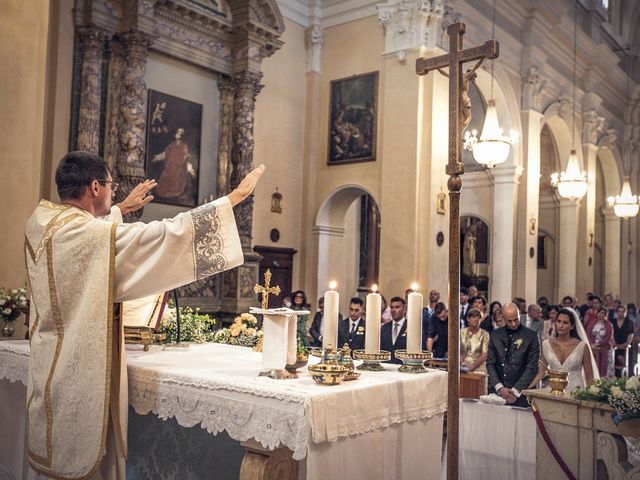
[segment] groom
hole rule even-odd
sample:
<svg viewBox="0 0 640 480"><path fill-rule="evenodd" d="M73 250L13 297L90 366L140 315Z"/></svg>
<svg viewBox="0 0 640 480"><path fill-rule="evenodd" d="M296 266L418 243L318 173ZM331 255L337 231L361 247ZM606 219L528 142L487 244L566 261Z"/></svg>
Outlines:
<svg viewBox="0 0 640 480"><path fill-rule="evenodd" d="M526 399L520 392L527 388L535 377L538 370L538 364L540 351L537 334L520 323L520 316L518 307L512 303L506 303L503 307L503 316L507 326L495 330L490 337L487 365L489 377L489 393L496 393L506 400L508 405L522 407L528 407Z"/></svg>

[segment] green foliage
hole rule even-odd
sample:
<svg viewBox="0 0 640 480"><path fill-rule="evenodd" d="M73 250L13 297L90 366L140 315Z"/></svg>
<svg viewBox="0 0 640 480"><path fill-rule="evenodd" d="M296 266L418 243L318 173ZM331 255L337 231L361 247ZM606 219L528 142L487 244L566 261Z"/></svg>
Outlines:
<svg viewBox="0 0 640 480"><path fill-rule="evenodd" d="M190 307L180 307L181 332L181 341L191 341L195 343L201 343L213 341L214 334L213 330L216 320L205 314L200 314L197 308L195 310ZM177 324L176 309L172 301L170 301L163 315L160 332L166 334L166 343L171 343L176 341L177 337Z"/></svg>

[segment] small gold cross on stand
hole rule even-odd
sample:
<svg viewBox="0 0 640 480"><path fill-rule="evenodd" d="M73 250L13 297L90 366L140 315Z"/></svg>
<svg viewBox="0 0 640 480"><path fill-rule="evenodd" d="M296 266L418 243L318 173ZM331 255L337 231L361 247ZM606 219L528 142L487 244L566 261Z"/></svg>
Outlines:
<svg viewBox="0 0 640 480"><path fill-rule="evenodd" d="M264 275L264 279L265 285L263 286L256 284L254 287L254 292L257 294L262 294L262 299L261 306L263 310L268 310L268 298L269 294L279 295L281 291L279 286L270 287L271 278L272 274L268 268Z"/></svg>

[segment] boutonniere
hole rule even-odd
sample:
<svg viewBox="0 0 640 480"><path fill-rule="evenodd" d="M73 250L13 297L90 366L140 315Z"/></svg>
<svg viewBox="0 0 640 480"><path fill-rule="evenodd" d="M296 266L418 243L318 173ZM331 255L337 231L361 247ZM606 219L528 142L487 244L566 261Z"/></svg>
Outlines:
<svg viewBox="0 0 640 480"><path fill-rule="evenodd" d="M519 349L521 346L523 342L523 339L519 338L514 343L516 349Z"/></svg>
<svg viewBox="0 0 640 480"><path fill-rule="evenodd" d="M405 337L407 336L407 333L405 332L400 336Z"/></svg>
<svg viewBox="0 0 640 480"><path fill-rule="evenodd" d="M364 327L361 326L357 328L357 332L358 334L362 334L364 331L365 330Z"/></svg>

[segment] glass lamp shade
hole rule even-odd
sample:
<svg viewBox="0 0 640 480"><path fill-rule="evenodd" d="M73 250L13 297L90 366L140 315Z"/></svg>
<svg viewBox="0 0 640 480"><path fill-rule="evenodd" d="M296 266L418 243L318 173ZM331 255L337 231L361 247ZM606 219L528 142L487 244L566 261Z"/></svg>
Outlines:
<svg viewBox="0 0 640 480"><path fill-rule="evenodd" d="M473 152L474 159L480 164L491 167L506 161L510 151L510 147L517 142L518 137L516 132L511 130L509 136L503 135L503 129L499 126L495 101L489 100L488 107L485 116L482 132L479 138L475 129L470 133L466 132L465 137L464 148Z"/></svg>
<svg viewBox="0 0 640 480"><path fill-rule="evenodd" d="M638 203L638 196L632 194L630 185L629 178L625 177L620 195L610 197L607 199L610 206L612 206L616 216L623 218L635 217L639 213L640 207Z"/></svg>
<svg viewBox="0 0 640 480"><path fill-rule="evenodd" d="M551 182L553 186L557 187L559 194L564 198L575 200L581 199L586 195L588 187L587 178L585 172L581 172L577 157L576 150L572 148L566 170L563 172L552 174Z"/></svg>

